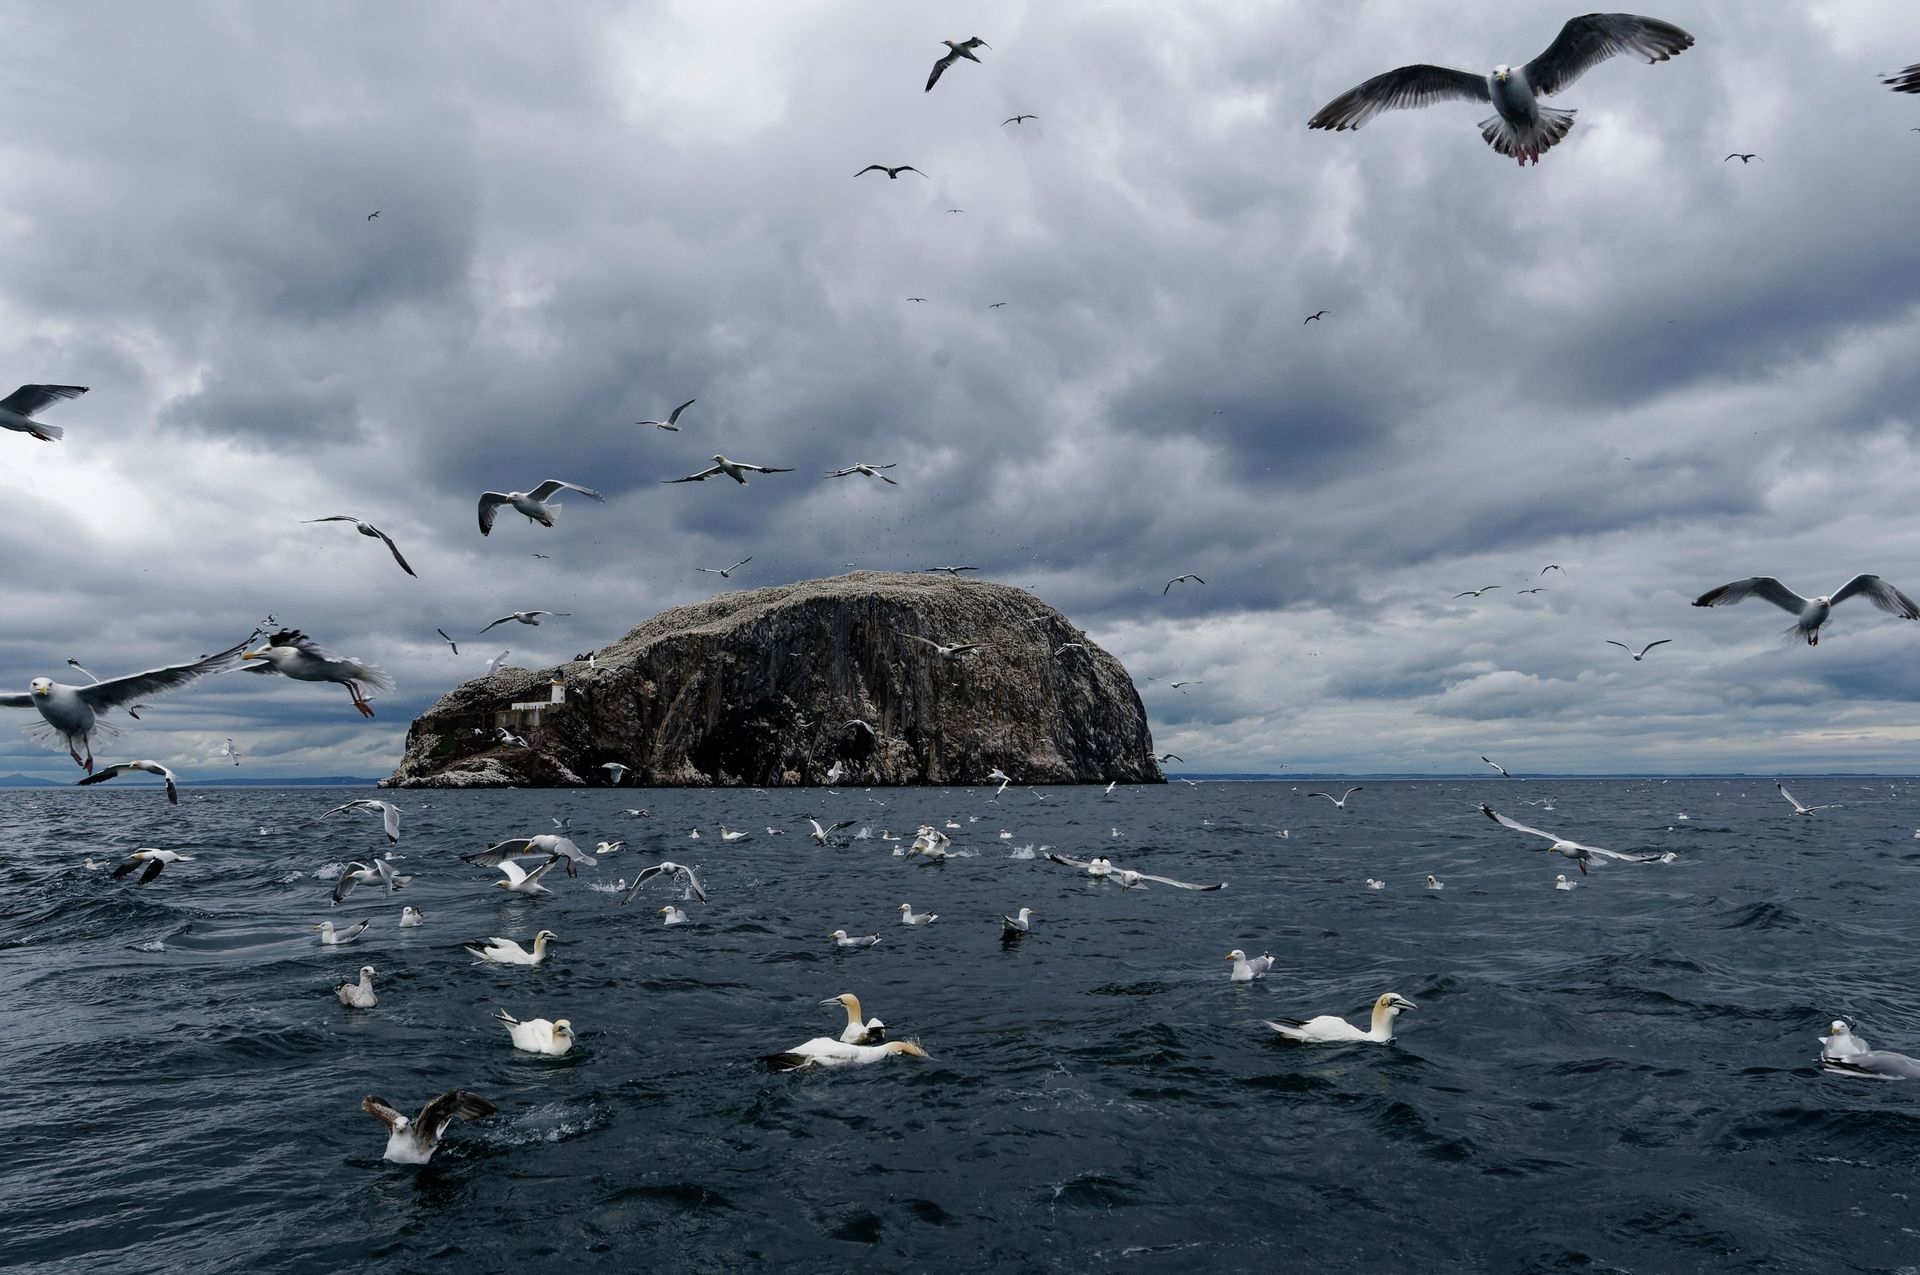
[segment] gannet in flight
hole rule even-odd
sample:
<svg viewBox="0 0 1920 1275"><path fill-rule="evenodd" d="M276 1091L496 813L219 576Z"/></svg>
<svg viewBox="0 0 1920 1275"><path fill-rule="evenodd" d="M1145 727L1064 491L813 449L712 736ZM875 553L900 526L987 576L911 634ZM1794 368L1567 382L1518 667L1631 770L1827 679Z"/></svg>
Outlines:
<svg viewBox="0 0 1920 1275"><path fill-rule="evenodd" d="M1920 619L1920 605L1878 575L1862 574L1855 576L1830 596L1802 598L1772 576L1758 576L1732 582L1712 589L1695 600L1693 605L1700 607L1735 604L1755 595L1797 616L1795 626L1788 632L1803 637L1809 645L1818 645L1820 629L1828 618L1833 607L1853 596L1865 596L1880 609L1908 620Z"/></svg>
<svg viewBox="0 0 1920 1275"><path fill-rule="evenodd" d="M982 644L967 643L957 644L943 644L905 631L895 630L898 634L933 648L944 662L955 662L970 654L985 649Z"/></svg>
<svg viewBox="0 0 1920 1275"><path fill-rule="evenodd" d="M749 556L724 569L714 569L702 567L695 567L696 572L714 574L724 579L729 579L732 572L754 560Z"/></svg>
<svg viewBox="0 0 1920 1275"><path fill-rule="evenodd" d="M455 1118L475 1120L497 1112L495 1104L483 1096L463 1090L453 1090L439 1096L426 1104L416 1117L408 1118L375 1094L363 1098L362 1108L382 1121L390 1131L383 1159L405 1164L425 1164L430 1160L447 1128Z"/></svg>
<svg viewBox="0 0 1920 1275"><path fill-rule="evenodd" d="M1178 576L1168 581L1163 588L1163 597L1169 592L1173 584L1191 580L1202 585L1206 583L1202 578L1194 574L1189 573Z"/></svg>
<svg viewBox="0 0 1920 1275"><path fill-rule="evenodd" d="M178 797L175 773L162 764L152 760L139 760L114 765L85 777L77 782L78 787L104 782L124 773L135 770L158 775L164 780L165 791L170 804L178 805Z"/></svg>
<svg viewBox="0 0 1920 1275"><path fill-rule="evenodd" d="M1665 21L1622 13L1596 13L1570 19L1547 50L1519 69L1501 64L1488 77L1429 64L1408 65L1372 78L1336 98L1311 118L1309 129L1356 130L1383 110L1422 107L1447 98L1489 103L1497 113L1480 122L1483 138L1500 154L1514 158L1522 165L1539 162L1541 155L1565 137L1574 124L1573 111L1542 107L1536 98L1557 94L1594 66L1619 53L1630 52L1651 62L1664 61L1692 46L1695 37Z"/></svg>
<svg viewBox="0 0 1920 1275"><path fill-rule="evenodd" d="M530 492L483 492L479 498L478 519L483 536L490 535L499 507L509 505L532 521L551 529L561 507L558 503L550 503L555 495L564 490L577 492L596 502L604 502L604 497L597 491L560 480L549 479L541 483Z"/></svg>
<svg viewBox="0 0 1920 1275"><path fill-rule="evenodd" d="M512 612L491 622L478 633L482 634L501 623L515 622L536 627L542 624L541 616L553 616L563 618L570 617L571 613L561 613L542 610L525 610Z"/></svg>
<svg viewBox="0 0 1920 1275"><path fill-rule="evenodd" d="M715 476L728 476L741 485L747 485L746 472L769 474L792 471L791 467L770 467L734 461L716 453L713 457L714 464L708 468L691 475L671 480L662 480L665 485L689 482L699 482Z"/></svg>
<svg viewBox="0 0 1920 1275"><path fill-rule="evenodd" d="M945 70L959 59L963 58L979 63L979 59L971 51L977 47L992 47L976 36L961 42L942 40L950 51L937 60L933 67L923 92L928 92L938 82Z"/></svg>
<svg viewBox="0 0 1920 1275"><path fill-rule="evenodd" d="M1629 653L1635 662L1641 661L1650 650L1659 645L1666 644L1672 641L1671 639L1660 639L1646 644L1637 654L1627 644L1612 640L1606 640L1606 644L1614 645Z"/></svg>
<svg viewBox="0 0 1920 1275"><path fill-rule="evenodd" d="M1126 888L1132 888L1144 881L1150 881L1186 890L1206 892L1223 890L1227 887L1225 882L1208 885L1197 884L1122 868L1111 864L1109 860L1097 857L1089 861L1082 861L1054 852L1049 852L1046 856L1049 860L1087 872L1090 876L1112 880Z"/></svg>
<svg viewBox="0 0 1920 1275"><path fill-rule="evenodd" d="M1480 760L1492 767L1503 777L1511 777L1509 773L1505 768L1494 762L1488 757L1481 755Z"/></svg>
<svg viewBox="0 0 1920 1275"><path fill-rule="evenodd" d="M1306 1021L1287 1019L1266 1022L1268 1026L1288 1039L1305 1043L1384 1043L1392 1041L1394 1020L1400 1012L1418 1007L1395 992L1387 992L1374 1001L1370 1030L1363 1031L1336 1016L1324 1015Z"/></svg>
<svg viewBox="0 0 1920 1275"><path fill-rule="evenodd" d="M838 470L826 472L825 476L831 478L843 477L856 474L876 478L890 485L898 485L897 481L878 471L896 467L895 463L882 464L857 463Z"/></svg>
<svg viewBox="0 0 1920 1275"><path fill-rule="evenodd" d="M928 176L911 165L889 166L878 164L872 164L853 174L857 177L871 171L883 171L890 180L897 180L898 175L902 172L911 171L924 177Z"/></svg>
<svg viewBox="0 0 1920 1275"><path fill-rule="evenodd" d="M170 850L151 848L140 848L131 853L115 867L111 875L115 880L130 874L142 864L146 865L139 878L140 885L150 883L168 863L194 861L194 857Z"/></svg>
<svg viewBox="0 0 1920 1275"><path fill-rule="evenodd" d="M54 441L64 437L64 428L35 420L35 414L57 402L74 398L88 392L88 387L59 385L23 384L0 402L0 428L23 432L40 441Z"/></svg>

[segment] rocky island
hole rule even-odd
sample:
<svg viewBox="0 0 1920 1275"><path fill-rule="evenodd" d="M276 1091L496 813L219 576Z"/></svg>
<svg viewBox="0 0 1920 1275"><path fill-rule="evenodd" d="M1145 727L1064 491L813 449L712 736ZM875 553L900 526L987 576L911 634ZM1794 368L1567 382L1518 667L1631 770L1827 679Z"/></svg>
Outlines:
<svg viewBox="0 0 1920 1275"><path fill-rule="evenodd" d="M727 594L660 613L588 659L544 670L506 668L453 689L410 726L404 757L386 787L483 787L592 785L677 786L984 783L996 767L1020 783L1162 782L1142 701L1123 666L1056 611L1022 590L980 579L863 570L848 575Z"/></svg>

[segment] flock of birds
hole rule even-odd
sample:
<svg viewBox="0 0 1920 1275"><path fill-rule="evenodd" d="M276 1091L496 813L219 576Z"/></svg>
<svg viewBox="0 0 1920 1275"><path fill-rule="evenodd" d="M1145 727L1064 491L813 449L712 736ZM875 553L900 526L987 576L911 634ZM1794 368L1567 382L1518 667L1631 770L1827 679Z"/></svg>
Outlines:
<svg viewBox="0 0 1920 1275"><path fill-rule="evenodd" d="M1523 165L1536 163L1574 127L1574 112L1540 104L1610 57L1628 52L1651 63L1669 60L1694 45L1694 36L1661 20L1616 12L1570 19L1546 50L1523 66L1498 65L1488 75L1423 64L1376 75L1334 99L1309 120L1310 129L1356 130L1384 111L1459 99L1493 108L1478 126L1491 148ZM42 721L37 734L67 751L92 785L139 772L160 777L169 802L178 803L177 775L149 758L116 763L96 771L92 741L117 733L105 715L120 709L136 719L146 700L215 674L240 669L344 686L357 713L373 716L368 689L391 690L392 680L377 666L330 652L297 630L268 624L231 648L143 672L75 686L35 677L25 694L0 695L0 707L36 709ZM1855 596L1905 620L1920 619L1920 605L1878 575L1860 574L1830 594L1804 598L1770 575L1732 581L1700 595L1693 605L1710 608L1759 598L1793 615L1792 636L1814 646L1834 607ZM815 1037L766 1059L779 1070L866 1064L897 1056L927 1057L917 1042L885 1039L885 1023L865 1016L858 997L844 993L821 1003L842 1007L848 1020L840 1035ZM482 1120L499 1109L486 1097L459 1088L439 1095L411 1116L372 1094L361 1105L388 1128L387 1160L425 1164L454 1120ZM552 892L545 880L557 865L569 876L599 859L580 850L563 832L506 840L463 861L499 869L498 889L531 898ZM1334 1016L1270 1021L1278 1036L1305 1044L1383 1043L1393 1038L1395 1018L1415 1004L1391 990L1375 1000L1366 1029ZM478 502L478 530L490 536L500 510L508 508L541 527L553 528L564 492L602 503L602 494L578 483L549 478L526 490L484 491ZM1822 1063L1833 1071L1887 1078L1920 1078L1920 1061L1870 1048L1838 1020L1823 1039ZM39 418L49 408L87 393L85 386L28 383L0 401L0 427L45 443L60 440L63 430ZM1224 890L1226 882L1201 884L1121 867L1102 855L1084 859L1048 852L1048 860L1124 890L1156 885L1199 893ZM1541 830L1482 805L1483 815L1505 829L1547 842L1540 848L1573 860L1584 876L1598 859L1645 863L1673 857L1616 852ZM568 1019L521 1018L497 1014L515 1049L551 1056L566 1055L576 1039ZM332 889L334 907L363 887L390 895L408 884L392 851L347 865ZM542 928L528 945L493 935L464 949L479 963L537 967L558 935ZM694 869L663 859L618 885L623 907L662 877L682 890L681 904L708 900ZM150 884L171 864L193 862L193 856L150 846L127 855L111 874ZM752 464L715 452L708 467L666 482L674 484L793 472L790 467ZM361 1012L379 1006L373 965L334 990L342 1007ZM333 514L306 523L350 522L359 536L380 541L404 574L418 576L391 536L356 514ZM992 46L974 37L948 42L925 83L929 93L949 70ZM929 824L895 854L937 861L955 855L949 836ZM388 801L360 799L324 813L378 813L389 844L399 842L399 809ZM1264 978L1274 958L1233 949L1231 981ZM859 476L898 486L891 463L858 462L825 474L832 479ZM368 932L369 920L341 930L326 920L314 925L324 946L350 945ZM978 644L940 642L901 632L949 663L982 649ZM1023 906L999 919L1006 943L1032 931L1035 911ZM534 626L565 612L529 609L495 618L480 633L510 622ZM678 434L693 398L640 425ZM881 937L835 929L828 937L839 949L877 946ZM1920 63L1885 80L1898 93L1920 93ZM882 172L890 181L923 171L911 165L871 164L854 175ZM830 846L852 820L825 826L811 820L813 842ZM940 919L901 904L900 925L924 927ZM686 910L669 902L658 910L666 926L691 923ZM1341 793L1311 792L1344 811L1358 786ZM1612 640L1637 662L1668 638L1639 647ZM398 924L410 929L427 923L419 908L406 907ZM1185 573L1165 582L1163 596L1179 583L1206 584L1197 573ZM1780 794L1803 816L1828 807L1803 805L1780 785ZM695 568L727 580L750 556L725 568ZM1478 599L1500 586L1491 584L1455 596ZM1020 112L1001 124L1016 127L1038 116ZM241 753L229 740L221 753L239 765ZM979 568L962 565L929 569L959 575ZM601 842L599 856L615 853L624 843ZM1737 150L1722 162L1760 158ZM724 842L747 835L721 827ZM438 630L457 655L456 639ZM1003 792L1010 777L994 772ZM1428 890L1445 886L1428 875Z"/></svg>

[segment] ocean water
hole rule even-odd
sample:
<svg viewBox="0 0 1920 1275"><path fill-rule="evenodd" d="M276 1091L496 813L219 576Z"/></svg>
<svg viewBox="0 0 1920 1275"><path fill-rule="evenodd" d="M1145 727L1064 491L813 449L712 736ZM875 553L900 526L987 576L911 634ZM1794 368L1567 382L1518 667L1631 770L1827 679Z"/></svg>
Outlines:
<svg viewBox="0 0 1920 1275"><path fill-rule="evenodd" d="M0 792L0 1076L0 1267L42 1271L623 1269L1209 1271L1897 1271L1920 1266L1920 1086L1823 1075L1816 1036L1848 1015L1875 1046L1920 1054L1920 787L1910 780L1802 780L1796 796L1841 807L1795 818L1766 781L1490 781L1368 782L1344 812L1289 782L1028 790L652 791L400 792L407 888L390 898L364 886L334 910L324 867L386 848L375 817L315 817L363 790L185 790L173 809L154 786ZM457 855L549 828L569 816L577 843L624 837L630 847L534 901L506 895ZM758 1057L840 1028L843 990L932 1056L824 1072L772 1074ZM409 1111L453 1086L489 1095L499 1114L455 1127L429 1167L383 1163L385 1130L358 1106L372 1092ZM1279 1040L1261 1020L1332 1012L1356 1019L1386 989L1417 1002L1390 1046L1302 1047ZM1576 867L1480 816L1480 800L1530 822L1612 849L1678 851L1672 864L1606 864L1567 893L1551 882ZM681 893L657 878L629 908L597 889L663 856L697 866L712 898L687 927L663 928L654 910ZM1019 850L1039 845L1229 889L1121 891ZM580 1044L562 1060L514 1053L493 1011L573 1020ZM546 928L562 939L538 969L474 967L460 943ZM878 833L951 818L957 859L938 866L896 857ZM145 886L80 867L147 844L195 854ZM861 819L875 835L832 850L809 845L802 815ZM332 992L364 962L377 966L378 1009L345 1011ZM1277 957L1265 981L1231 985L1224 953L1235 946ZM306 926L368 917L375 923L359 944L325 950ZM883 936L874 949L842 954L825 937L834 928ZM1032 934L1003 943L1000 914L1033 907ZM900 902L941 915L927 928L897 924ZM427 912L423 928L395 928L405 902ZM754 835L723 846L718 821Z"/></svg>

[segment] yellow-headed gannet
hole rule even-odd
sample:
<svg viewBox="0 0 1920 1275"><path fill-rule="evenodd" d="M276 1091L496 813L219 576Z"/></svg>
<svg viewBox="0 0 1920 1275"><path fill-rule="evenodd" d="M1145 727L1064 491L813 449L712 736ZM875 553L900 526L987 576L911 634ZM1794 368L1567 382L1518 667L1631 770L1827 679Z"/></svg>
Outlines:
<svg viewBox="0 0 1920 1275"><path fill-rule="evenodd" d="M164 781L165 793L170 804L178 805L178 797L175 773L162 764L152 760L139 760L130 762L115 764L76 782L79 787L103 782L130 771L139 771L159 775Z"/></svg>
<svg viewBox="0 0 1920 1275"><path fill-rule="evenodd" d="M550 1020L545 1019L519 1020L504 1010L498 1010L495 1017L508 1029L514 1049L525 1052L554 1056L566 1055L573 1046L575 1038L569 1019Z"/></svg>
<svg viewBox="0 0 1920 1275"><path fill-rule="evenodd" d="M838 1066L871 1064L893 1055L905 1055L924 1058L929 1056L917 1044L903 1041L894 1041L876 1045L851 1044L820 1036L777 1054L766 1056L763 1060L776 1070L794 1070L811 1067L829 1068Z"/></svg>
<svg viewBox="0 0 1920 1275"><path fill-rule="evenodd" d="M1370 1030L1363 1031L1336 1016L1324 1015L1305 1021L1286 1019L1267 1022L1268 1026L1288 1039L1305 1043L1384 1043L1392 1040L1394 1020L1401 1011L1418 1008L1397 993L1389 992L1382 995L1374 1002Z"/></svg>
<svg viewBox="0 0 1920 1275"><path fill-rule="evenodd" d="M139 878L139 884L150 883L168 863L193 861L195 857L170 850L151 848L140 848L131 853L114 868L111 876L116 880L129 874L142 864L146 865Z"/></svg>
<svg viewBox="0 0 1920 1275"><path fill-rule="evenodd" d="M543 962L546 957L546 945L558 938L551 930L541 930L534 936L531 951L522 948L517 942L507 938L489 937L485 946L465 945L465 950L479 962L534 966Z"/></svg>

